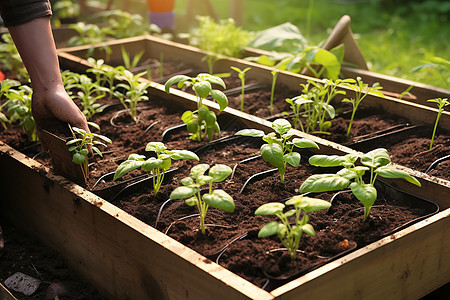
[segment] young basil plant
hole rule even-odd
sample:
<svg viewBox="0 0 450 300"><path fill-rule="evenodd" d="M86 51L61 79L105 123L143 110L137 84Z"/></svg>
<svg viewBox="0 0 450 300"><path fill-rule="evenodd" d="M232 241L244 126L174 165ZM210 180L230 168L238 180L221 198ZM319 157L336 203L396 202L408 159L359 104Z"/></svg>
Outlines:
<svg viewBox="0 0 450 300"><path fill-rule="evenodd" d="M148 159L143 155L135 154L131 154L128 159L121 163L116 170L113 179L115 180L136 169L139 168L151 173L153 182L154 191L154 195L157 194L163 182L165 173L172 166L172 160L185 159L192 159L199 160L198 156L193 152L186 150L169 150L162 142L149 142L146 146L145 151L151 151L155 153L157 157L151 157Z"/></svg>
<svg viewBox="0 0 450 300"><path fill-rule="evenodd" d="M383 88L376 81L370 88L368 84L363 82L361 78L358 76L356 81L349 79L341 85L351 88L355 93L355 98L344 98L341 102L347 102L351 103L352 107L352 113L350 121L347 132L347 136L349 136L351 129L352 124L358 107L362 100L369 94L373 94L378 96L384 98L384 94L379 91ZM356 83L357 84L351 84Z"/></svg>
<svg viewBox="0 0 450 300"><path fill-rule="evenodd" d="M329 202L322 200L299 195L293 197L285 202L285 204L274 202L264 204L258 208L255 212L256 215L276 215L282 222L273 221L266 224L261 228L258 234L258 238L262 238L277 234L282 243L288 250L291 256L291 259L294 260L299 246L302 233L305 233L311 236L315 236L315 232L313 226L307 222L309 221L308 213L324 209L328 209L331 205ZM294 208L284 212L285 205L294 205ZM291 224L290 219L293 215L296 221Z"/></svg>
<svg viewBox="0 0 450 300"><path fill-rule="evenodd" d="M358 160L358 156L354 154L348 154L343 156L335 155L315 155L309 158L310 165L321 167L344 167L335 174L316 174L309 177L304 181L300 187L299 193L313 192L315 193L333 191L345 189L349 187L354 195L364 206L364 221L368 218L369 212L377 197L377 191L374 185L377 176L388 178L401 178L417 186L421 186L420 182L405 171L399 169L392 165L388 151L383 148L378 148L361 156L360 161L362 165L356 165L356 161ZM367 183L364 178L365 172L369 172Z"/></svg>
<svg viewBox="0 0 450 300"><path fill-rule="evenodd" d="M251 69L250 67L245 68L244 70L240 70L239 68L235 67L232 66L231 69L237 72L239 77L241 81L241 103L240 110L243 111L244 109L244 101L245 83L245 73Z"/></svg>
<svg viewBox="0 0 450 300"><path fill-rule="evenodd" d="M294 147L301 148L314 148L319 149L319 146L315 142L305 138L294 138L290 140L293 136L292 129L290 122L284 119L276 119L272 124L272 128L275 132L265 134L262 130L250 129L244 129L237 132L236 135L255 137L261 137L267 144L262 145L260 149L261 154L264 160L276 168L277 168L280 175L280 180L283 184L287 165L288 164L294 167L299 167L301 157L300 153L294 151Z"/></svg>
<svg viewBox="0 0 450 300"><path fill-rule="evenodd" d="M429 149L431 150L433 145L434 140L438 124L441 115L442 115L445 106L450 105L450 103L447 98L436 98L434 99L430 99L426 101L429 102L433 102L437 104L438 106L438 111L434 127L431 140Z"/></svg>
<svg viewBox="0 0 450 300"><path fill-rule="evenodd" d="M200 226L202 234L205 235L205 217L209 206L229 212L234 212L235 206L233 198L228 193L221 189L212 190L212 184L223 181L232 173L232 169L228 166L221 164L217 164L210 168L210 165L206 164L200 164L191 168L189 177L187 177L181 180L182 186L176 188L170 195L170 199L174 200L179 199L185 199L186 204L190 206L196 206L200 215ZM208 189L207 193L201 193L201 186L208 185ZM209 168L208 175L204 174Z"/></svg>
<svg viewBox="0 0 450 300"><path fill-rule="evenodd" d="M87 132L84 130L76 127L72 127L72 129L76 135L80 137L71 140L66 143L66 145L70 146L68 150L71 152L74 152L72 160L75 164L81 165L83 173L86 178L88 177L88 159L87 157L89 153L88 147L91 147L93 152L98 155L102 157L103 155L98 146L108 147L106 143L112 144L112 141L108 137L98 134L91 132ZM99 126L95 123L89 122L88 124L95 128L99 130Z"/></svg>
<svg viewBox="0 0 450 300"><path fill-rule="evenodd" d="M219 105L221 112L228 106L228 100L226 95L219 90L213 89L211 84L216 84L222 86L225 90L226 86L220 77L215 76L205 73L200 73L195 78L184 75L176 75L169 79L165 84L165 91L170 94L170 87L174 84L178 84L178 89L186 85L192 87L197 97L197 110L193 111L185 111L181 118L183 122L187 124L187 129L190 134L190 138L196 141L200 141L206 136L211 142L215 131L220 137L220 128L217 121L217 117L214 112L209 110L207 106L203 104L203 100L210 95Z"/></svg>

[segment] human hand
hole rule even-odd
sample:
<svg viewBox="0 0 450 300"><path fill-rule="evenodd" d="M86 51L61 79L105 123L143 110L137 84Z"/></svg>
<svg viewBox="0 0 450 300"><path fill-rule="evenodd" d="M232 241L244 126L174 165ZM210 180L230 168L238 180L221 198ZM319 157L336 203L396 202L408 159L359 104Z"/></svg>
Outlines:
<svg viewBox="0 0 450 300"><path fill-rule="evenodd" d="M39 135L40 131L44 129L50 131L56 127L54 126L69 124L74 127L77 127L83 129L88 132L90 132L86 118L67 93L63 86L57 86L49 89L34 91L32 101L32 111L36 126Z"/></svg>

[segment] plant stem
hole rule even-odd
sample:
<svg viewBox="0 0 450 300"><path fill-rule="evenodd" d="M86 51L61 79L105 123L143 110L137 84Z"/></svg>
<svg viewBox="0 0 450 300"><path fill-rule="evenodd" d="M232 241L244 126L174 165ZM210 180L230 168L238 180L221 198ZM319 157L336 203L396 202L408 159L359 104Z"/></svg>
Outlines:
<svg viewBox="0 0 450 300"><path fill-rule="evenodd" d="M435 132L436 133L439 120L440 117L442 113L442 110L439 110L438 113L434 127L431 140L429 149L431 150L432 149L435 136Z"/></svg>
<svg viewBox="0 0 450 300"><path fill-rule="evenodd" d="M273 114L273 105L274 95L276 83L277 77L279 73L279 71L277 70L275 70L271 72L273 77L272 85L271 90L270 107L270 114Z"/></svg>

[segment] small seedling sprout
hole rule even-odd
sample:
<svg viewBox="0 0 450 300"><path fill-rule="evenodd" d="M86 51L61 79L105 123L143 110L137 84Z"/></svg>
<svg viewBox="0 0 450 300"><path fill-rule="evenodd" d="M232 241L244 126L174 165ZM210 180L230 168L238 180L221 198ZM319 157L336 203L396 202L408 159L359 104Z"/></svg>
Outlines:
<svg viewBox="0 0 450 300"><path fill-rule="evenodd" d="M146 146L145 151L150 151L155 153L157 157L151 157L147 159L144 155L135 154L131 154L128 159L121 163L116 170L113 179L115 180L136 169L140 168L152 174L153 185L154 189L154 195L156 196L163 182L165 173L172 166L172 160L185 159L192 159L199 160L198 156L193 152L186 150L169 150L162 142L149 142Z"/></svg>
<svg viewBox="0 0 450 300"><path fill-rule="evenodd" d="M352 192L355 196L364 206L364 221L368 218L369 212L377 197L377 191L374 186L377 176L388 178L401 178L420 187L421 185L419 181L406 172L392 165L388 151L383 148L378 148L361 156L360 161L362 165L355 165L359 157L355 154L348 154L343 156L335 155L315 155L309 158L310 165L321 167L344 167L335 174L318 174L312 175L305 180L300 187L299 193L311 192L316 193L340 190L349 187ZM368 170L370 176L367 184L363 177Z"/></svg>
<svg viewBox="0 0 450 300"><path fill-rule="evenodd" d="M298 250L302 233L305 233L311 236L315 236L315 232L313 226L307 222L309 221L308 213L324 209L327 209L332 205L328 202L323 200L297 195L288 200L284 204L277 202L266 203L259 207L255 212L256 215L276 215L282 222L273 221L266 224L261 228L258 234L258 238L262 238L277 234L282 243L288 250L291 256L291 260L295 259L297 250ZM294 209L283 212L285 205L294 205ZM295 215L295 222L291 223L289 218Z"/></svg>
<svg viewBox="0 0 450 300"><path fill-rule="evenodd" d="M430 99L426 101L429 102L433 102L437 104L438 106L438 111L434 127L431 140L429 149L431 150L432 149L435 136L438 124L441 115L442 115L445 106L450 105L450 103L447 98L433 98L435 99Z"/></svg>
<svg viewBox="0 0 450 300"><path fill-rule="evenodd" d="M240 70L239 68L235 67L232 66L231 69L237 72L239 77L241 81L241 103L240 110L243 111L244 111L244 101L245 83L245 73L251 69L250 67L245 68L244 70Z"/></svg>
<svg viewBox="0 0 450 300"><path fill-rule="evenodd" d="M378 96L384 98L384 96L379 90L383 89L376 81L370 88L368 84L364 83L360 77L357 77L357 80L352 82L357 84L351 84L351 82L346 82L342 84L347 87L348 87L354 91L357 97L353 98L344 98L341 102L347 102L351 103L352 107L352 113L349 125L348 124L347 136L349 136L351 131L352 124L358 107L362 100L369 94L373 94Z"/></svg>
<svg viewBox="0 0 450 300"><path fill-rule="evenodd" d="M105 143L111 144L112 142L108 137L94 133L86 131L80 128L72 127L74 134L80 136L79 138L75 138L67 142L66 145L70 146L68 150L71 152L74 152L72 160L75 164L81 165L84 176L88 179L88 160L89 148L91 148L94 154L96 154L102 157L103 155L98 146L108 147ZM98 125L92 122L88 122L89 125L99 130L100 129Z"/></svg>
<svg viewBox="0 0 450 300"><path fill-rule="evenodd" d="M228 166L221 164L217 164L210 168L210 165L206 164L200 164L191 168L189 177L184 178L181 180L182 186L176 188L170 195L170 199L174 200L179 199L185 199L186 204L190 206L196 206L200 215L200 226L202 234L205 235L205 217L208 210L209 206L229 212L234 212L235 206L233 198L228 193L221 189L217 189L213 190L213 183L221 182L227 178L232 173L232 169ZM204 185L208 185L208 192L203 194L202 195L201 188ZM208 175L204 174L209 168Z"/></svg>
<svg viewBox="0 0 450 300"><path fill-rule="evenodd" d="M262 130L250 129L244 129L237 132L236 135L255 137L261 137L267 144L262 145L260 149L261 154L264 160L276 168L277 168L280 175L280 180L283 184L287 165L288 164L294 167L299 167L301 157L300 153L294 151L294 147L303 148L314 148L319 149L319 146L315 142L305 138L294 138L290 140L293 136L292 129L290 122L284 119L278 119L273 122L271 127L275 132L265 134Z"/></svg>

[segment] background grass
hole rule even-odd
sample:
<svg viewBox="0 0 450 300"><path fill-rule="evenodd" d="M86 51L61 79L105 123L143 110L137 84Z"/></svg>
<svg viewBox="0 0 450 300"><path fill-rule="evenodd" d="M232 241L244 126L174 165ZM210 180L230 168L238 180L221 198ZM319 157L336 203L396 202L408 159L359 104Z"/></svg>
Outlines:
<svg viewBox="0 0 450 300"><path fill-rule="evenodd" d="M435 55L450 61L450 25L449 21L450 9L450 1L436 0L421 1L379 0L244 0L243 22L242 27L250 31L257 31L288 22L296 25L312 45L318 45L326 39L332 29L343 15L348 15L352 18L351 28L371 71L403 78L445 88L450 89L449 70L441 72L430 68L414 73L410 71ZM230 0L212 0L215 12L219 19L230 17ZM187 0L176 0L177 30L189 28L188 24L183 23ZM199 1L198 6L194 8L193 12L199 15L208 15L208 10ZM308 33L308 11L312 4L311 14Z"/></svg>

